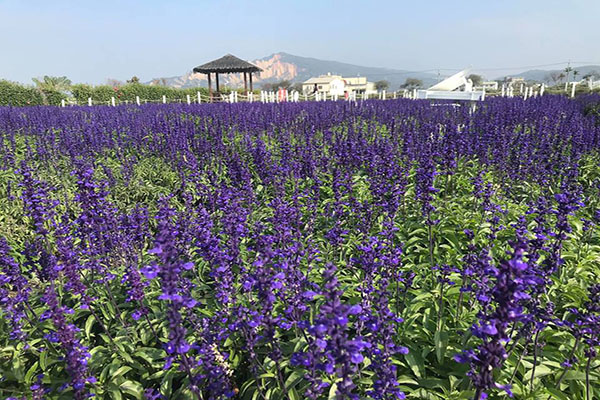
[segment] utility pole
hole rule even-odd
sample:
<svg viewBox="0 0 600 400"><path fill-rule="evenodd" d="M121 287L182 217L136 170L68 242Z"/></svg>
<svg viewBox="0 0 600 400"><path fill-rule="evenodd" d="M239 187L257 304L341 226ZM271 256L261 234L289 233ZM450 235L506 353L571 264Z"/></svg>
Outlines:
<svg viewBox="0 0 600 400"><path fill-rule="evenodd" d="M568 88L569 79L569 75L571 70L570 64L570 60L568 60L568 64L566 69L565 70L567 73L565 85L565 92L567 92Z"/></svg>

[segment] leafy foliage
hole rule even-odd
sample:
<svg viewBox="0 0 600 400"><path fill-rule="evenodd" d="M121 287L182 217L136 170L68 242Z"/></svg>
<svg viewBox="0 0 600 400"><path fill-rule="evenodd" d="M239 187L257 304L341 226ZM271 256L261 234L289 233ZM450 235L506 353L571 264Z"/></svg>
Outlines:
<svg viewBox="0 0 600 400"><path fill-rule="evenodd" d="M78 104L86 104L89 98L96 102L109 102L113 96L119 102L135 102L138 95L141 100L158 101L162 101L163 94L169 102L178 101L185 102L188 94L194 99L199 91L203 96L207 96L208 92L206 88L198 88L182 89L151 85L146 85L135 82L132 82L118 87L108 86L93 86L82 84L73 85L71 89L73 96Z"/></svg>
<svg viewBox="0 0 600 400"><path fill-rule="evenodd" d="M600 236L600 128L593 110L598 96L570 100L556 95L524 100L513 98L491 98L474 109L412 100L267 104L231 104L0 108L0 398L81 399L91 394L100 399L403 399L463 399L504 398L509 391L518 399L588 399L599 396Z"/></svg>
<svg viewBox="0 0 600 400"><path fill-rule="evenodd" d="M0 80L0 105L5 106L18 106L43 105L60 105L62 99L66 99L66 97L63 93L49 89L37 89L30 87L23 86L17 83L10 82L5 80Z"/></svg>

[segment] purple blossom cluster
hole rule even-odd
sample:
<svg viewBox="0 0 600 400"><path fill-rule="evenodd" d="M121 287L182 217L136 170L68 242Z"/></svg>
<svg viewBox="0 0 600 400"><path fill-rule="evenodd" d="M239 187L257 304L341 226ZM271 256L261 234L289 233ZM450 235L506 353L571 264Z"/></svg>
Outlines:
<svg viewBox="0 0 600 400"><path fill-rule="evenodd" d="M538 389L566 390L567 370L583 369L588 399L599 391L592 386L597 374L600 324L600 286L597 277L600 176L597 162L600 146L600 123L584 112L593 98L584 101L546 95L528 100L491 98L475 108L408 100L274 104L147 105L143 106L0 109L1 192L0 205L0 334L0 349L11 349L11 366L1 358L0 394L20 398L38 398L134 395L148 399L188 398L325 399L484 398L497 392L539 398ZM564 367L555 373L536 376L536 369L548 362ZM562 348L552 342L554 332L566 340Z"/></svg>

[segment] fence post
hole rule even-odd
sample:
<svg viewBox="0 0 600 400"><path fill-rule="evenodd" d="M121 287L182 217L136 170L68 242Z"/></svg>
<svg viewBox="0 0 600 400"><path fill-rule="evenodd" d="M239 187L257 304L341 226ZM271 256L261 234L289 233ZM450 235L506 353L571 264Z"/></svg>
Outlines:
<svg viewBox="0 0 600 400"><path fill-rule="evenodd" d="M92 98L90 97L88 97L88 106L92 106Z"/></svg>
<svg viewBox="0 0 600 400"><path fill-rule="evenodd" d="M201 102L201 95L199 91L197 93L197 101L199 105Z"/></svg>
<svg viewBox="0 0 600 400"><path fill-rule="evenodd" d="M111 103L113 107L117 104L115 104L115 100L114 96L112 97L111 98Z"/></svg>
<svg viewBox="0 0 600 400"><path fill-rule="evenodd" d="M63 99L61 99L61 106L64 107L65 107L65 100Z"/></svg>
<svg viewBox="0 0 600 400"><path fill-rule="evenodd" d="M138 95L136 95L136 103L139 107L140 105L140 99Z"/></svg>
<svg viewBox="0 0 600 400"><path fill-rule="evenodd" d="M163 94L162 99L163 104L166 104L166 95L164 95Z"/></svg>
<svg viewBox="0 0 600 400"><path fill-rule="evenodd" d="M541 97L544 94L545 86L544 82L543 84L542 82L539 94Z"/></svg>
<svg viewBox="0 0 600 400"><path fill-rule="evenodd" d="M575 82L570 83L572 84L571 94L571 98L575 97L575 91L576 85L577 83Z"/></svg>

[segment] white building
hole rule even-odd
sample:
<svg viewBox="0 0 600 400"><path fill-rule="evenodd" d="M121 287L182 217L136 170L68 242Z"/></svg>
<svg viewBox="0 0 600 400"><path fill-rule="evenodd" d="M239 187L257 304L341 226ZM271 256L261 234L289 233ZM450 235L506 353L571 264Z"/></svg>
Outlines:
<svg viewBox="0 0 600 400"><path fill-rule="evenodd" d="M481 88L487 90L498 90L499 85L497 81L485 81L481 83Z"/></svg>
<svg viewBox="0 0 600 400"><path fill-rule="evenodd" d="M340 75L333 75L329 73L326 75L322 75L318 77L313 77L302 83L302 88L303 94L311 94L316 92L330 96L344 96L347 92L349 95L353 93L360 94L366 93L369 94L377 93L373 82L368 82L366 77L343 77Z"/></svg>
<svg viewBox="0 0 600 400"><path fill-rule="evenodd" d="M322 75L318 77L311 78L306 81L302 84L302 90L304 94L309 94L318 92L322 94L343 96L344 92L345 83L343 79L340 75L334 75L328 74L326 75Z"/></svg>

